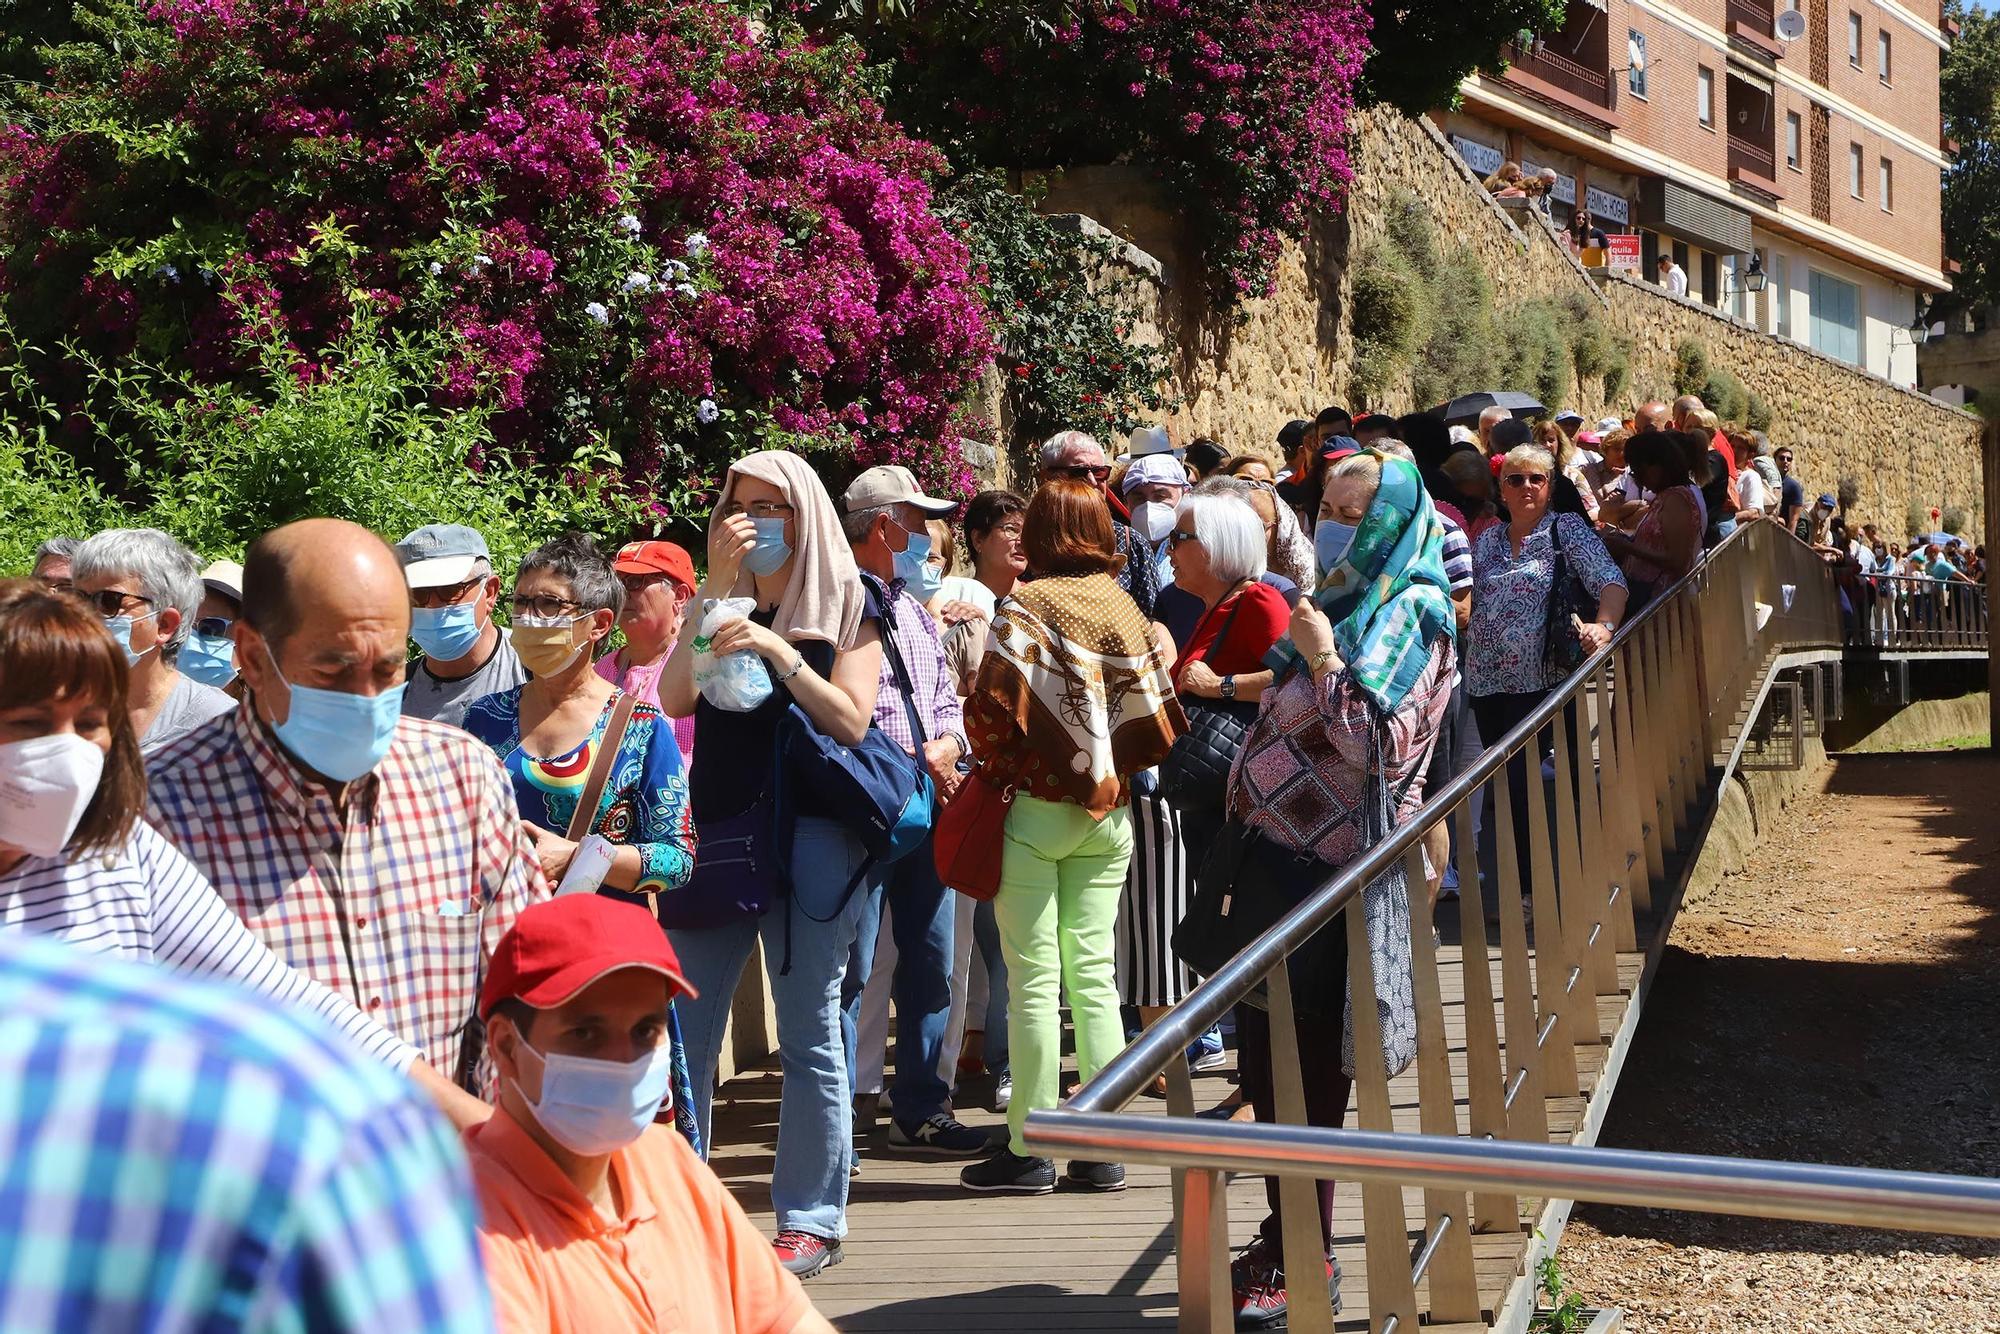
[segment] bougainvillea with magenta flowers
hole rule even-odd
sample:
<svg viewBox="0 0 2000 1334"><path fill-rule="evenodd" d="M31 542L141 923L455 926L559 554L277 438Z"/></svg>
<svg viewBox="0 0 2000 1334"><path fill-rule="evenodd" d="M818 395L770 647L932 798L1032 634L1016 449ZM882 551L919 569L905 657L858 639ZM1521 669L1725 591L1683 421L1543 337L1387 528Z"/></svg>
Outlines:
<svg viewBox="0 0 2000 1334"><path fill-rule="evenodd" d="M707 0L153 0L143 13L85 2L82 39L51 53L47 80L7 94L0 134L0 302L23 347L55 348L67 338L99 357L132 355L218 381L245 371L247 336L283 338L310 379L317 355L348 332L357 295L393 330L443 330L454 351L436 389L440 401L491 405L496 441L559 468L614 469L668 510L687 513L727 458L771 443L823 449L853 466L899 461L952 493L969 489L953 416L992 349L966 248L929 205L936 153L889 123L866 91L854 48L758 41L740 15ZM88 386L65 382L65 358L28 357L40 391L70 402Z"/></svg>
<svg viewBox="0 0 2000 1334"><path fill-rule="evenodd" d="M1284 237L1300 238L1313 219L1339 209L1352 176L1347 150L1356 83L1369 50L1366 0L1126 0L1078 5L1071 0L892 0L860 10L849 0L791 0L790 13L819 33L853 34L887 70L890 110L905 126L980 165L1037 168L1133 161L1153 168L1200 241L1215 297L1224 304L1269 293Z"/></svg>

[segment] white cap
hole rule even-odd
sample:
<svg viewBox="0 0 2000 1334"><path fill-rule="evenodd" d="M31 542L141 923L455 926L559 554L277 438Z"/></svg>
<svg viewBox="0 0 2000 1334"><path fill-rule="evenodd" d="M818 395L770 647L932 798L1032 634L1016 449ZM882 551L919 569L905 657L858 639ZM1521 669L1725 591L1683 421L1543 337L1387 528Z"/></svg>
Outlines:
<svg viewBox="0 0 2000 1334"><path fill-rule="evenodd" d="M1449 429L1450 438L1454 444L1477 444L1477 435L1471 428L1461 424L1454 424Z"/></svg>
<svg viewBox="0 0 2000 1334"><path fill-rule="evenodd" d="M239 603L242 599L243 568L239 563L227 560L217 560L202 570L200 577L205 587L222 594Z"/></svg>
<svg viewBox="0 0 2000 1334"><path fill-rule="evenodd" d="M1623 429L1624 424L1622 419L1615 416L1606 416L1598 421L1595 429L1601 433L1608 433L1616 430Z"/></svg>

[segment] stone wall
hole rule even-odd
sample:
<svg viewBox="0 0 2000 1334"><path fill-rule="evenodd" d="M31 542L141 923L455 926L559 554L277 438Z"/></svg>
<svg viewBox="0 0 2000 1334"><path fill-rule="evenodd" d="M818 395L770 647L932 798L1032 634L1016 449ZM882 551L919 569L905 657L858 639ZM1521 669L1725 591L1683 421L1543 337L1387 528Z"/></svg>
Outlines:
<svg viewBox="0 0 2000 1334"><path fill-rule="evenodd" d="M1445 247L1476 255L1493 283L1498 311L1530 299L1581 296L1605 310L1613 331L1630 341L1630 376L1618 401L1606 403L1598 377L1572 386L1566 402L1588 416L1627 412L1645 397L1671 397L1676 344L1690 335L1706 343L1711 366L1734 372L1773 409L1772 439L1794 445L1809 492L1836 491L1842 477L1859 484L1858 517L1901 535L1909 503L1966 510L1968 534L1981 531L1983 510L1978 419L1652 286L1617 278L1598 283L1577 264L1536 212L1505 208L1491 198L1430 122L1379 109L1359 116L1353 154L1355 181L1346 209L1285 249L1274 293L1231 315L1211 311L1204 300L1197 254L1181 214L1141 167L1124 165L1070 170L1048 178L1044 210L1090 218L1131 243L1120 274L1135 281L1134 336L1168 349L1175 410L1166 420L1178 440L1206 434L1230 448L1269 447L1282 422L1333 403L1361 406L1353 381L1354 331L1346 314L1351 294L1348 258L1384 236L1391 205L1411 193L1428 209ZM1366 406L1395 413L1432 406L1413 402L1407 383L1388 387Z"/></svg>

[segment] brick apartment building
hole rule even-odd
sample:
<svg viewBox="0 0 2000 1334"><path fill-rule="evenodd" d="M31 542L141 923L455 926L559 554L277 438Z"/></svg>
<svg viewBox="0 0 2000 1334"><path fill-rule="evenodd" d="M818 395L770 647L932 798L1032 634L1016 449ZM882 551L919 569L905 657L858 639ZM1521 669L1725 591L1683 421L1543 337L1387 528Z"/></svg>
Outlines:
<svg viewBox="0 0 2000 1334"><path fill-rule="evenodd" d="M1560 227L1582 202L1606 231L1641 235L1644 277L1654 279L1658 254L1670 253L1689 276L1689 296L1904 385L1916 382L1916 357L1910 327L1929 295L1948 289L1950 264L1942 252L1940 177L1954 146L1940 142L1939 72L1950 38L1935 0L1569 0L1565 26L1532 46L1512 50L1506 72L1467 79L1460 108L1434 117L1472 168L1484 176L1505 160L1558 171L1551 212Z"/></svg>

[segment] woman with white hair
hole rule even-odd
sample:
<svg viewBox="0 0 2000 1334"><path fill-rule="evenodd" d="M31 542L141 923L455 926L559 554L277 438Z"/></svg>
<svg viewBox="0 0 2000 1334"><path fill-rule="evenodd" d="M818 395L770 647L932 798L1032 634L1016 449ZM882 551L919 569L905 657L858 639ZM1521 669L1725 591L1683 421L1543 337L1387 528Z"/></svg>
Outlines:
<svg viewBox="0 0 2000 1334"><path fill-rule="evenodd" d="M218 689L199 683L175 669L174 660L192 632L204 594L199 562L190 550L168 534L155 529L113 529L93 536L77 547L71 566L76 593L95 607L129 664L128 706L142 756L147 757L236 707L236 701Z"/></svg>

